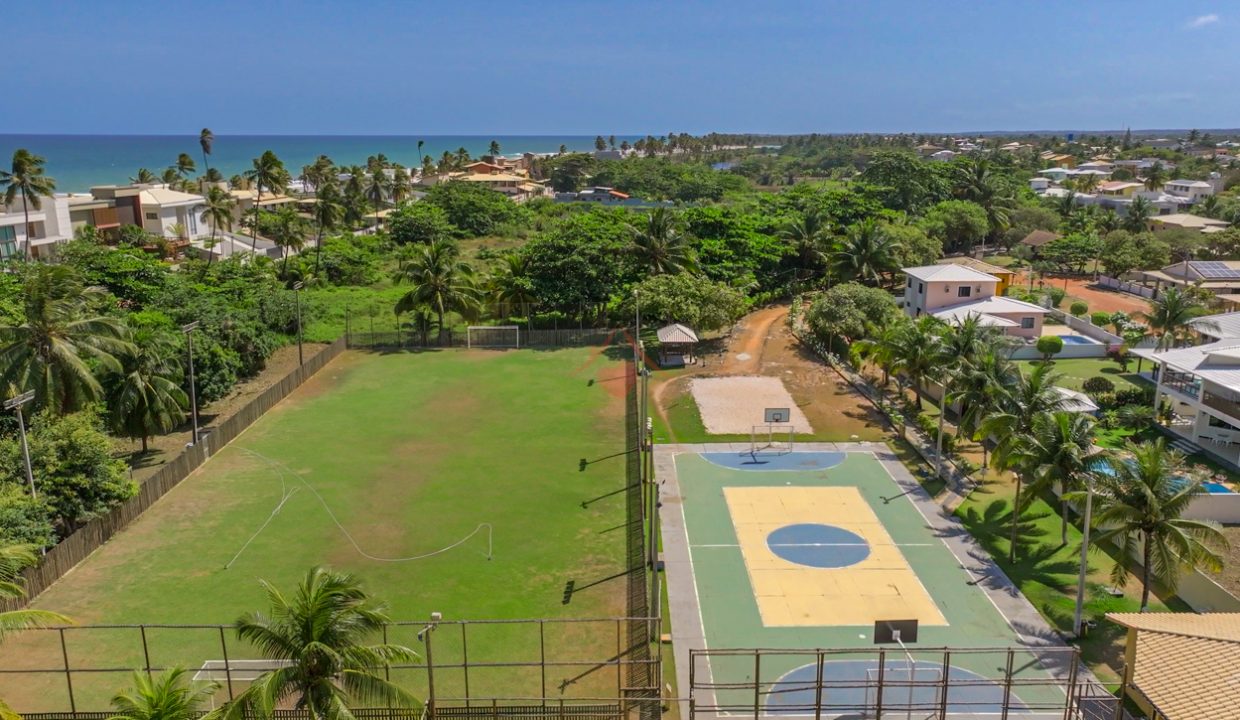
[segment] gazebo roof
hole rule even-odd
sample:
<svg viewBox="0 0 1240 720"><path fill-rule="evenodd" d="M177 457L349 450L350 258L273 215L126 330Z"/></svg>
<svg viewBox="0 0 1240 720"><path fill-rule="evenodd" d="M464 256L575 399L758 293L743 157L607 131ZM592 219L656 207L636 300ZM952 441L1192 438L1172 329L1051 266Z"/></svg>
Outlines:
<svg viewBox="0 0 1240 720"><path fill-rule="evenodd" d="M660 343L695 343L699 340L697 334L690 328L682 324L674 323L661 328L657 332L657 336Z"/></svg>

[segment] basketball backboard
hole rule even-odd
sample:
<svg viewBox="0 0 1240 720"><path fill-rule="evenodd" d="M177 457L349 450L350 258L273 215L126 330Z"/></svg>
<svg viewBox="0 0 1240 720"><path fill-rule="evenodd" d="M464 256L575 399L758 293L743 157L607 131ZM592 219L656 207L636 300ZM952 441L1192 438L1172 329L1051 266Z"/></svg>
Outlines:
<svg viewBox="0 0 1240 720"><path fill-rule="evenodd" d="M771 424L784 424L789 422L791 417L790 408L765 408L764 415L764 422Z"/></svg>

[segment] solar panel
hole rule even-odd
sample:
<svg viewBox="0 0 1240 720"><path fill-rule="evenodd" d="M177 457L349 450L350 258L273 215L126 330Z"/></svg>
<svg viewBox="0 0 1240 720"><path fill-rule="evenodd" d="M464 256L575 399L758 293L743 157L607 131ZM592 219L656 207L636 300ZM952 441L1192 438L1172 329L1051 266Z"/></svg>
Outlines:
<svg viewBox="0 0 1240 720"><path fill-rule="evenodd" d="M1192 266L1202 277L1214 279L1223 278L1233 278L1240 277L1240 270L1232 268L1222 261L1193 261Z"/></svg>

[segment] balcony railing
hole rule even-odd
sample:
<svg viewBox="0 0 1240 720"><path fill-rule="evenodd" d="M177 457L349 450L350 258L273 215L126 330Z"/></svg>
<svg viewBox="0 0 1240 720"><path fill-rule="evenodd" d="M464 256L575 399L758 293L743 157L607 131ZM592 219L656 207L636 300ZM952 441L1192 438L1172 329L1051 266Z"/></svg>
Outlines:
<svg viewBox="0 0 1240 720"><path fill-rule="evenodd" d="M1240 402L1237 402L1229 396L1206 391L1202 397L1202 402L1205 406L1223 413L1240 421Z"/></svg>

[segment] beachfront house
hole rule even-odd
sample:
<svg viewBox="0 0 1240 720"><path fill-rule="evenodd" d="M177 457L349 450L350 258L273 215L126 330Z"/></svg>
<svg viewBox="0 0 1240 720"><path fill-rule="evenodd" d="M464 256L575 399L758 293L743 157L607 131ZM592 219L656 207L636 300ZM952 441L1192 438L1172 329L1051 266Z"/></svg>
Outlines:
<svg viewBox="0 0 1240 720"><path fill-rule="evenodd" d="M40 208L29 206L24 210L20 195L14 203L6 205L0 198L0 261L25 256L28 244L30 256L36 259L50 259L55 257L55 245L73 238L67 196L40 197Z"/></svg>
<svg viewBox="0 0 1240 720"><path fill-rule="evenodd" d="M141 190L139 197L141 204L142 219L141 226L148 232L159 237L185 242L201 238L210 234L210 229L207 223L201 221L201 214L205 199L201 196L173 190L160 186L152 186Z"/></svg>
<svg viewBox="0 0 1240 720"><path fill-rule="evenodd" d="M970 316L977 316L984 325L1000 328L1005 335L1032 340L1041 336L1044 317L1049 311L1041 306L995 294L1000 278L961 264L943 264L903 269L906 279L903 307L907 315L914 318L928 313L948 323L957 323Z"/></svg>
<svg viewBox="0 0 1240 720"><path fill-rule="evenodd" d="M1163 189L1165 193L1184 198L1191 203L1196 203L1216 193L1215 185L1210 182L1195 180L1176 179L1165 183Z"/></svg>

